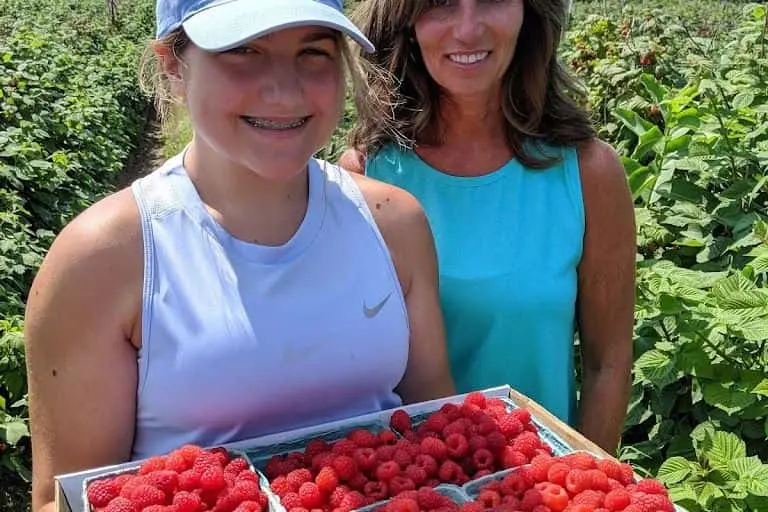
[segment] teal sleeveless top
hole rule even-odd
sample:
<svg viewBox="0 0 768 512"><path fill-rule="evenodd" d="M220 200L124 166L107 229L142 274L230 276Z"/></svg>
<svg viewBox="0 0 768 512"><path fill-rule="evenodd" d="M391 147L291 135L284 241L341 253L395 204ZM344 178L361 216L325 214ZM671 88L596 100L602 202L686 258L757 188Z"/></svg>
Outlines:
<svg viewBox="0 0 768 512"><path fill-rule="evenodd" d="M506 384L535 400L565 422L574 425L576 404L574 352L578 267L581 258L585 221L576 148L547 148L546 155L557 154L561 161L546 169L528 169L514 159L492 173L477 177L460 177L448 175L433 168L412 151L386 146L366 161L366 175L407 190L421 202L434 234L439 266L440 296L444 317L451 368L459 393Z"/></svg>

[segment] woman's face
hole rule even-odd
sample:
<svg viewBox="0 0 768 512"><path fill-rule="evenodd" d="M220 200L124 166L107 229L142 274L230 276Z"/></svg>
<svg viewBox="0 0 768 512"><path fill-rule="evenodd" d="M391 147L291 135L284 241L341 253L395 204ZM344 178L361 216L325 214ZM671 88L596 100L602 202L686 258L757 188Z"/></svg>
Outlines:
<svg viewBox="0 0 768 512"><path fill-rule="evenodd" d="M252 41L235 49L219 53L206 52L192 45L184 52L180 69L182 92L189 110L197 142L232 164L250 169L266 178L275 179L289 179L305 168L308 159L328 141L340 117L343 98L343 81L341 49L335 31L321 27L297 27L278 31Z"/></svg>
<svg viewBox="0 0 768 512"><path fill-rule="evenodd" d="M524 0L432 0L429 6L420 15L415 24L415 34L426 68L435 82L453 99L465 97L497 97L503 77L513 58L524 15Z"/></svg>

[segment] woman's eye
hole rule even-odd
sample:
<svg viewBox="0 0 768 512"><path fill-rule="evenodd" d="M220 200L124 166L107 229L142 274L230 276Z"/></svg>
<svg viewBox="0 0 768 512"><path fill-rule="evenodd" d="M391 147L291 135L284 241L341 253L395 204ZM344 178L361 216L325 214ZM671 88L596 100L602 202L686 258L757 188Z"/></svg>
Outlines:
<svg viewBox="0 0 768 512"><path fill-rule="evenodd" d="M455 1L453 0L430 0L430 6L435 7L444 7L449 6Z"/></svg>

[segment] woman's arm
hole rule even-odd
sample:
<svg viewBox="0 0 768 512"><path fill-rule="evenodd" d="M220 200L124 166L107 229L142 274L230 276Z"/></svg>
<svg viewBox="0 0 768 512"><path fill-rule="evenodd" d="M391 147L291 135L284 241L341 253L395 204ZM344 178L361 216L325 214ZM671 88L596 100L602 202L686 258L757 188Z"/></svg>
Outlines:
<svg viewBox="0 0 768 512"><path fill-rule="evenodd" d="M25 334L33 461L32 508L34 512L53 511L53 479L55 475L129 460L133 438L137 379L136 348L130 341L137 319L137 307L140 303L142 262L138 214L129 197L120 193L96 204L64 228L52 246L32 285L25 315Z"/></svg>
<svg viewBox="0 0 768 512"><path fill-rule="evenodd" d="M628 405L633 357L633 318L635 294L635 280L636 236L633 203L628 188L624 169L615 151L608 145L599 141L594 141L580 147L579 156L586 221L583 255L579 270L578 319L582 356L583 379L580 404L579 429L584 435L610 453L615 453L620 439Z"/></svg>
<svg viewBox="0 0 768 512"><path fill-rule="evenodd" d="M412 195L401 189L361 176L354 176L366 199L392 256L404 292L410 324L411 335L409 357L405 375L397 390L406 404L448 396L456 393L449 367L443 321L438 292L438 276L435 249L431 231L422 207Z"/></svg>

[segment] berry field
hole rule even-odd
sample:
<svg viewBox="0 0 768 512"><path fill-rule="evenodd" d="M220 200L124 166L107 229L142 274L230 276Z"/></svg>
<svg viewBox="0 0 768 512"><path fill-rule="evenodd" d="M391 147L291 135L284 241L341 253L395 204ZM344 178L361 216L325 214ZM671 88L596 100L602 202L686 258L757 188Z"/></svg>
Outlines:
<svg viewBox="0 0 768 512"><path fill-rule="evenodd" d="M619 457L640 475L666 484L671 499L692 512L768 510L768 155L768 25L765 3L681 0L576 1L561 51L562 60L583 82L600 135L621 153L637 207L637 292L634 385ZM123 0L113 20L103 0L0 0L0 483L0 510L26 510L30 465L23 344L23 305L30 281L55 233L75 214L124 181L126 168L136 167L137 148L145 142L150 101L136 87L140 46L153 31L153 3L148 0ZM352 107L327 152L331 160L344 148L343 133L355 117ZM167 133L162 154L171 154L186 132L183 120ZM512 484L487 489L486 500L503 499ZM550 475L536 484L559 484ZM550 500L563 499L553 486Z"/></svg>

